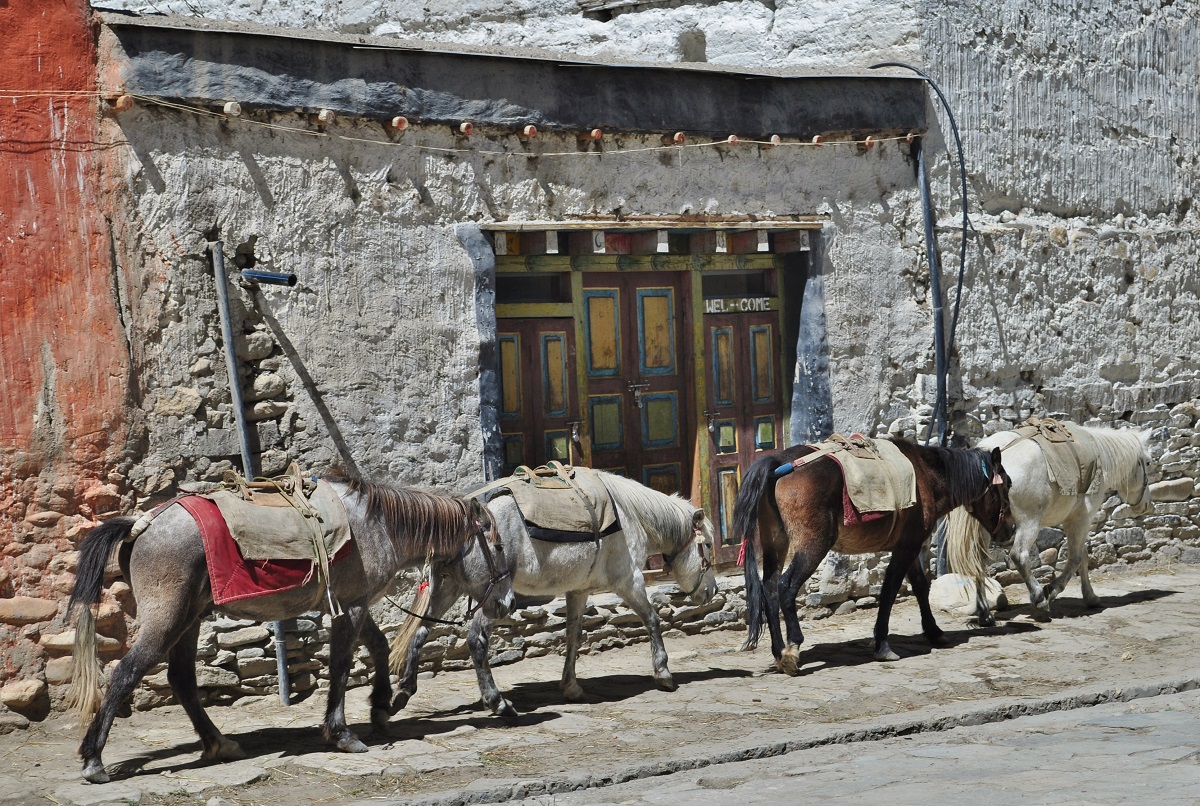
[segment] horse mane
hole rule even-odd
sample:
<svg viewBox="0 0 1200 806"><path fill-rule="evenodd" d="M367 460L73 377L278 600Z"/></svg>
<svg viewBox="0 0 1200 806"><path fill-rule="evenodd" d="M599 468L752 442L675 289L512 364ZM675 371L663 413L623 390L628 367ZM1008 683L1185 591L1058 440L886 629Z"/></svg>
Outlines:
<svg viewBox="0 0 1200 806"><path fill-rule="evenodd" d="M1101 475L1101 481L1108 489L1113 489L1137 470L1141 463L1149 460L1148 450L1141 430L1126 428L1122 429L1091 427L1076 425L1072 426L1085 432L1094 439L1097 451L1098 465Z"/></svg>
<svg viewBox="0 0 1200 806"><path fill-rule="evenodd" d="M452 557L460 551L470 536L467 527L471 509L470 502L457 497L381 482L370 481L341 467L333 467L320 475L324 480L344 484L349 492L360 497L363 501L367 517L381 520L387 532L393 535L405 535L415 540L423 540L428 542L417 547L417 553L424 554L431 559Z"/></svg>
<svg viewBox="0 0 1200 806"><path fill-rule="evenodd" d="M921 457L928 466L942 465L947 497L952 501L962 503L975 500L985 492L994 472L993 465L989 451L971 448L967 449L944 448L937 446L923 446L904 440L892 440L903 452Z"/></svg>
<svg viewBox="0 0 1200 806"><path fill-rule="evenodd" d="M691 503L677 494L667 495L625 477L603 471L596 471L605 487L618 505L618 511L635 513L643 529L633 531L640 533L652 533L663 539L664 544L676 548L692 536L691 514L696 509ZM650 552L646 545L633 545L642 556Z"/></svg>

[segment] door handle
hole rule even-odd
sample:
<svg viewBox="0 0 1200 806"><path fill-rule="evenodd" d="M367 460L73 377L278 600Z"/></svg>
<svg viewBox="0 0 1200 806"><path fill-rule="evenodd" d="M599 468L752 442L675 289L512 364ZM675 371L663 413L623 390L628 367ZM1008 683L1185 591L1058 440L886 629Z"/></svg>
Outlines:
<svg viewBox="0 0 1200 806"><path fill-rule="evenodd" d="M639 410L643 407L642 399L645 392L652 385L649 383L629 383L626 388L634 394L635 404Z"/></svg>

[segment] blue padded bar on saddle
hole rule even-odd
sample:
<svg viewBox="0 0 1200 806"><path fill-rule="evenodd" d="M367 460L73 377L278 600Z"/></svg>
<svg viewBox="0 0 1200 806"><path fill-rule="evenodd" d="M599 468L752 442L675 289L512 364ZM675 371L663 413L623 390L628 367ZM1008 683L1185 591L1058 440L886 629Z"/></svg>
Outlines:
<svg viewBox="0 0 1200 806"><path fill-rule="evenodd" d="M787 462L774 469L774 476L778 478L790 474L796 468L792 462Z"/></svg>

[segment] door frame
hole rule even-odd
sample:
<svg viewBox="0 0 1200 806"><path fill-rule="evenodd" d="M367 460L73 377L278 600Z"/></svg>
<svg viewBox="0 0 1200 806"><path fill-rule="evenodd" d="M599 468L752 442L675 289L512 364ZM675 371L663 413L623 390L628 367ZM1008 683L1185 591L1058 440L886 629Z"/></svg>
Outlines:
<svg viewBox="0 0 1200 806"><path fill-rule="evenodd" d="M690 357L692 399L688 418L692 426L683 432L685 446L690 438L691 486L685 493L696 506L707 507L715 480L707 477L713 449L704 414L708 397L706 363L709 359L704 324L703 276L712 271L775 269L779 287L780 371L782 412L778 445L783 448L791 429L791 395L794 354L794 330L798 327L800 298L805 278L797 275L796 252L809 252L809 231L819 229L824 217L810 217L809 221L772 226L748 224L755 229L736 232L708 229L684 228L631 231L628 225L611 232L612 225L557 223L554 230L548 224L514 225L510 230L498 225L488 233L495 249L495 273L507 275L552 272L568 274L571 301L493 305L492 315L497 318L522 317L573 317L576 349L584 343L583 274L599 272L685 272L684 291L688 296L684 333L692 342L680 353ZM585 362L576 360L576 393L580 401L586 400L587 379ZM591 464L590 433L583 441L582 464ZM589 428L581 410L581 429ZM770 251L762 250L770 234Z"/></svg>

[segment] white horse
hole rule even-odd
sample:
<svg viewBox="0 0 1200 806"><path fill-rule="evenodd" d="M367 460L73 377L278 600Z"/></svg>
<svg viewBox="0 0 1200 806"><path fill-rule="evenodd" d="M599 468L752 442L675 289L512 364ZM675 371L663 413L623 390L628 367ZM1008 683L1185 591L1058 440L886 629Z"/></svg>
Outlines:
<svg viewBox="0 0 1200 806"><path fill-rule="evenodd" d="M1088 427L1067 423L1069 430L1082 432L1094 442L1099 480L1092 493L1064 494L1050 476L1046 457L1036 442L1022 437L1015 431L1002 431L981 440L978 448L1001 448L1004 466L1011 477L1010 503L1016 527L1009 557L1026 581L1031 603L1049 615L1050 602L1061 593L1076 571L1079 575L1083 599L1088 608L1100 605L1088 577L1087 540L1091 523L1109 491L1115 490L1136 517L1152 509L1147 472L1149 431ZM957 509L947 517L947 557L953 570L980 581L984 576L989 536L967 512ZM1068 559L1062 571L1045 590L1034 577L1037 538L1042 527L1059 526L1066 534ZM982 623L990 623L991 617L981 602L978 615Z"/></svg>
<svg viewBox="0 0 1200 806"><path fill-rule="evenodd" d="M703 511L679 496L664 494L621 476L595 471L615 506L620 530L586 542L551 542L532 538L512 495L499 495L487 503L506 548L505 556L510 563L514 592L532 596L566 596L566 654L561 686L565 699L578 702L585 694L576 677L575 665L582 634L582 617L589 592L611 590L642 619L650 638L654 680L661 689L674 691L675 685L668 667L658 614L649 600L642 571L650 554L661 553L677 584L694 604L709 601L717 589L712 565L713 527ZM431 579L428 602L420 622L411 618L392 640L391 669L401 678L391 712L401 709L416 691L419 656L429 628L463 594L455 577ZM470 624L467 638L483 701L497 715L511 716L518 713L496 688L487 657L492 619L479 610Z"/></svg>

